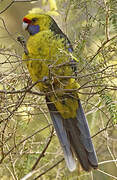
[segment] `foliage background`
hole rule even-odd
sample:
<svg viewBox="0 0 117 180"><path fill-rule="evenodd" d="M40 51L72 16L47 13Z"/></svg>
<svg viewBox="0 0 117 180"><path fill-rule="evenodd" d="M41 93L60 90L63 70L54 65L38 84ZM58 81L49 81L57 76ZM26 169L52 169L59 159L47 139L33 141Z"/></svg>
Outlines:
<svg viewBox="0 0 117 180"><path fill-rule="evenodd" d="M0 124L1 122L0 131L0 179L3 180L11 179L16 180L23 179L60 180L97 180L101 179L106 180L110 180L117 179L117 114L117 30L117 4L116 0L42 0L33 1L29 0L23 1L13 0L1 0L0 3ZM23 32L21 26L23 16L31 9L37 7L45 12L50 12L61 28L68 36L72 43L74 48L74 52L73 56L78 60L78 81L81 86L79 93L89 124L91 133L95 147L99 162L99 168L88 173L82 171L79 165L77 170L71 174L66 167L58 140L53 129L46 105L44 99L43 94L37 91L33 86L27 71L22 63L21 56L23 49L17 40L18 34L23 34L27 39L27 33Z"/></svg>

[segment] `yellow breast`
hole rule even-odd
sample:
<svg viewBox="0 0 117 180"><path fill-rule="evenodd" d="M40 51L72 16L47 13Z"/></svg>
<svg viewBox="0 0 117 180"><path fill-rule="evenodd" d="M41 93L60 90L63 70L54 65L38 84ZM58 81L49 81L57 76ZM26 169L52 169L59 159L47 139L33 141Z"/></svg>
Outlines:
<svg viewBox="0 0 117 180"><path fill-rule="evenodd" d="M69 75L73 72L71 72L71 68L68 66L59 67L56 65L69 61L68 55L66 54L64 45L63 40L62 38L56 38L51 31L42 31L28 38L27 47L29 53L28 56L24 55L23 58L23 59L27 60L26 63L28 69L30 74L33 81L34 82L41 80L45 77L48 77L50 80L50 73L56 76L60 75L64 76L65 75ZM38 86L41 91L45 90L45 88L49 88L43 83L39 83Z"/></svg>
<svg viewBox="0 0 117 180"><path fill-rule="evenodd" d="M33 82L35 82L39 80L43 80L44 77L48 77L48 79L49 79L47 83L43 82L38 83L37 86L38 87L40 91L47 92L52 92L54 93L50 94L50 99L55 105L58 110L64 118L72 117L73 119L76 115L76 111L78 107L77 99L78 97L76 92L70 94L72 95L68 97L64 96L65 90L68 89L75 89L79 88L77 83L74 79L70 79L60 78L60 76L68 76L72 75L72 68L68 65L61 65L63 64L70 61L70 59L69 55L67 51L65 51L65 46L62 38L56 38L51 31L42 31L30 37L27 43L27 48L29 53L28 56L24 54L23 59L27 61L25 61ZM63 95L64 97L64 103L63 100Z"/></svg>

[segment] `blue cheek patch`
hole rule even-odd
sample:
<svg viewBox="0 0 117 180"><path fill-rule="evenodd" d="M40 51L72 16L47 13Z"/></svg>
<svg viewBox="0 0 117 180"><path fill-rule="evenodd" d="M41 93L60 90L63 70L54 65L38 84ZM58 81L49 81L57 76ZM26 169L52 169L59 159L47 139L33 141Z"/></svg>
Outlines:
<svg viewBox="0 0 117 180"><path fill-rule="evenodd" d="M29 35L34 35L40 31L40 26L38 25L29 25L28 30L28 32L31 34Z"/></svg>

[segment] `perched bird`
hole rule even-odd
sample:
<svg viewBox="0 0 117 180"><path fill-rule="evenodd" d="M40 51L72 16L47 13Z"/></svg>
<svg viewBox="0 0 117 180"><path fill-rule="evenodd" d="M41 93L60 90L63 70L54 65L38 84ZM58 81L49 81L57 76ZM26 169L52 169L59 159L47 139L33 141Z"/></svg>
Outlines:
<svg viewBox="0 0 117 180"><path fill-rule="evenodd" d="M72 46L68 38L61 30L58 26L54 19L50 16L46 14L34 14L30 13L23 18L23 28L28 31L29 35L26 45L27 51L23 55L23 59L25 62L33 82L38 82L37 86L41 92L45 92L45 97L50 114L51 118L62 148L67 166L70 171L74 171L76 168L76 164L74 156L78 159L82 167L85 171L89 171L92 168L97 168L98 164L96 155L91 139L87 121L77 92L79 85L76 80L70 77L76 74L76 68L75 61L72 59L71 54L73 50Z"/></svg>

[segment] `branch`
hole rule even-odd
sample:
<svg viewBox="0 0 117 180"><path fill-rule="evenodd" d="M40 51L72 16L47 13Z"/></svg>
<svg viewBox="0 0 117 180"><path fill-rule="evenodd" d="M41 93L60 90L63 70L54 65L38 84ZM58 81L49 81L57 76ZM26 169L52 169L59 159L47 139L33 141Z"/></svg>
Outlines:
<svg viewBox="0 0 117 180"><path fill-rule="evenodd" d="M15 0L11 1L1 12L0 10L0 14L1 14L7 10L9 8L15 3L20 2L29 2L38 1L36 0Z"/></svg>
<svg viewBox="0 0 117 180"><path fill-rule="evenodd" d="M96 170L112 178L117 179L117 177L110 174L106 172L99 169Z"/></svg>
<svg viewBox="0 0 117 180"><path fill-rule="evenodd" d="M0 125L3 121L8 121L13 115L15 111L19 108L23 101L25 97L26 93L26 91L18 100L16 106L15 104L15 108L11 113L10 111L10 115L6 118L0 121ZM7 122L5 125L6 127Z"/></svg>
<svg viewBox="0 0 117 180"><path fill-rule="evenodd" d="M1 16L0 18L6 31L11 38L16 42L17 42L16 39L14 39L12 35L8 30L4 20Z"/></svg>
<svg viewBox="0 0 117 180"><path fill-rule="evenodd" d="M111 120L110 118L108 121L109 122L107 122L105 127L99 131L94 135L90 138L93 138L102 132L107 130L107 128L110 128L114 126L112 123L110 126L108 126Z"/></svg>
<svg viewBox="0 0 117 180"><path fill-rule="evenodd" d="M31 89L40 82L44 82L44 80L39 80L33 83L32 84L32 85L28 87L28 86L20 90L12 91L0 90L0 93L7 94L12 94L23 93L30 92ZM42 95L46 95L44 93L41 93L37 94L41 96Z"/></svg>
<svg viewBox="0 0 117 180"><path fill-rule="evenodd" d="M32 168L32 171L35 169L42 157L44 157L46 151L52 139L54 131L54 128L52 128L52 131L50 137L48 139L47 143L44 148L42 152L36 161Z"/></svg>
<svg viewBox="0 0 117 180"><path fill-rule="evenodd" d="M38 176L32 180L36 180L42 176L55 167L59 164L65 159L63 158L60 160L52 166L46 170ZM21 179L24 180L26 179Z"/></svg>
<svg viewBox="0 0 117 180"><path fill-rule="evenodd" d="M89 63L91 63L95 57L99 54L106 44L107 44L111 41L117 38L117 35L113 36L112 38L108 39L102 43L102 44L98 49L91 59L90 59ZM83 71L86 67L88 65L85 65L80 71L79 73Z"/></svg>
<svg viewBox="0 0 117 180"><path fill-rule="evenodd" d="M113 159L115 160L109 160L103 161L98 163L99 165L109 163L117 162L117 159Z"/></svg>
<svg viewBox="0 0 117 180"><path fill-rule="evenodd" d="M63 158L61 159L56 163L52 166L40 174L40 175L33 179L34 180L35 180L42 176L55 167L59 164L65 159ZM21 179L22 180L26 180L30 178L30 177L36 173L38 172L34 170L30 172Z"/></svg>
<svg viewBox="0 0 117 180"><path fill-rule="evenodd" d="M4 12L13 5L14 1L11 1L1 12L0 10L0 14L2 14Z"/></svg>
<svg viewBox="0 0 117 180"><path fill-rule="evenodd" d="M106 17L105 22L105 33L107 41L109 40L109 10L110 12L109 3L108 4L107 0L104 0L105 6Z"/></svg>
<svg viewBox="0 0 117 180"><path fill-rule="evenodd" d="M47 126L43 128L38 130L31 135L27 137L14 146L5 154L4 153L4 157L2 159L1 157L0 164L1 164L6 157L16 148L24 142L31 138L38 133L44 130L53 124L51 124L47 125Z"/></svg>

